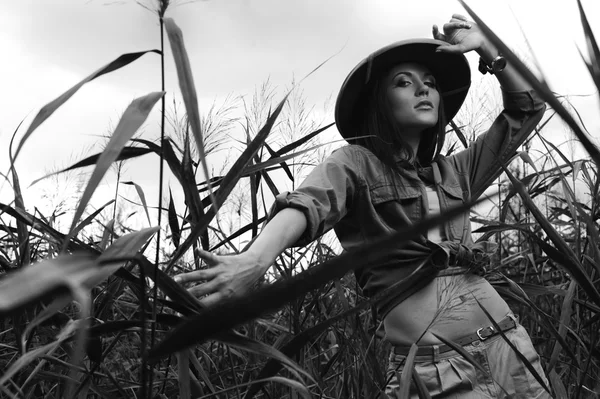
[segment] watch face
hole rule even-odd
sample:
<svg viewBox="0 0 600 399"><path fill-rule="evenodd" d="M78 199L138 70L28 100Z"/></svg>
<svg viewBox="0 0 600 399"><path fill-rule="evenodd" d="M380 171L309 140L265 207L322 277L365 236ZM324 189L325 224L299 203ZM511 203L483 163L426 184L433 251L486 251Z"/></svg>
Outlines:
<svg viewBox="0 0 600 399"><path fill-rule="evenodd" d="M493 60L492 65L492 70L495 72L500 72L504 70L507 64L507 62L505 58L501 56L500 56Z"/></svg>

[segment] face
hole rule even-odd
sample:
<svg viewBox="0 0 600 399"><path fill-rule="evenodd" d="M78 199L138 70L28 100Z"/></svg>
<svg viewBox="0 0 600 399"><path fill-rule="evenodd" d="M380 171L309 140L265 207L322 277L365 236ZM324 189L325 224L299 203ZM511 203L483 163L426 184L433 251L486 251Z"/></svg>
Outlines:
<svg viewBox="0 0 600 399"><path fill-rule="evenodd" d="M392 110L393 116L401 129L408 134L421 132L425 129L435 126L438 120L438 114L440 99L440 95L436 87L436 80L427 67L414 63L402 63L393 67L386 76L384 81L387 100Z"/></svg>

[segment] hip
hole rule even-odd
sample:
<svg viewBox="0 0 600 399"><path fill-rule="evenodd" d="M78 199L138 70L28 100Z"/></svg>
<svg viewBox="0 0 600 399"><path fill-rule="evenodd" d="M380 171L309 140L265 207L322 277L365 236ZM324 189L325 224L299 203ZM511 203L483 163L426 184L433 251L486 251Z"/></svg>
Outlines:
<svg viewBox="0 0 600 399"><path fill-rule="evenodd" d="M396 306L385 316L384 323L387 340L396 345L409 345L415 342L420 345L437 344L442 343L433 333L452 340L490 324L489 318L482 309L482 306L497 322L510 312L509 307L487 280L479 276L468 274L451 276L437 277L422 289L411 296Z"/></svg>

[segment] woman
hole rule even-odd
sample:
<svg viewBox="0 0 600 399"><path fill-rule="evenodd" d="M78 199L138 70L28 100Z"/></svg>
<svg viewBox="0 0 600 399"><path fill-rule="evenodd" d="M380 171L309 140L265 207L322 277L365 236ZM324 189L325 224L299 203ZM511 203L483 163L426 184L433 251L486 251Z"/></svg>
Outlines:
<svg viewBox="0 0 600 399"><path fill-rule="evenodd" d="M345 251L351 250L418 221L432 213L438 213L480 196L501 171L501 165L511 158L542 117L545 105L531 88L500 55L475 24L455 14L441 32L433 26L434 39L421 39L398 42L377 51L364 60L349 74L338 95L335 116L339 132L352 144L337 150L313 171L296 191L278 196L269 222L247 251L234 256L219 256L206 252L199 253L211 268L178 276L179 282L206 281L189 290L208 306L222 299L245 292L261 277L286 247L304 245L333 227ZM468 214L463 214L397 248L390 248L368 267L355 273L365 295L373 296L392 291L378 303L387 339L392 345L386 394L395 398L404 361L412 344L418 344L415 369L433 397L480 398L513 397L544 398L549 396L493 326L482 307L488 312L503 332L545 378L531 341L504 301L485 279L471 272L490 249L490 245L472 243ZM502 86L505 109L488 131L467 149L449 157L440 156L446 124L458 112L470 86L470 69L463 52L478 51L483 63L480 70L493 72ZM438 335L464 346L488 372L482 373L440 340ZM427 269L422 269L422 253L431 253L431 248L445 253L442 271L431 271L432 259L425 257ZM409 289L393 291L397 282L404 282L427 270L426 277L414 280ZM410 392L416 397L414 385Z"/></svg>

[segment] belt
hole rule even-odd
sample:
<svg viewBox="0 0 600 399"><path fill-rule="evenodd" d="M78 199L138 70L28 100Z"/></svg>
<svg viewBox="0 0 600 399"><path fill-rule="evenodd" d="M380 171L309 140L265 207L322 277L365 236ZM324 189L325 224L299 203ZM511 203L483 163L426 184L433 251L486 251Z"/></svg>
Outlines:
<svg viewBox="0 0 600 399"><path fill-rule="evenodd" d="M474 333L453 341L455 343L461 346L468 345L476 341L484 341L502 332L510 330L517 326L516 321L510 316L508 316L496 324L500 327L500 332L493 326L489 326L480 328ZM416 355L419 356L428 355L432 356L453 350L450 346L443 344L439 345L431 345L418 347ZM393 352L398 355L408 355L411 346L393 346Z"/></svg>

